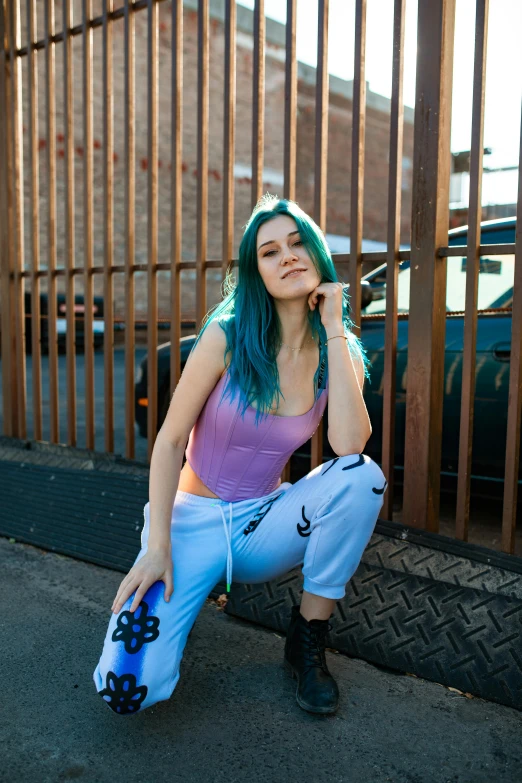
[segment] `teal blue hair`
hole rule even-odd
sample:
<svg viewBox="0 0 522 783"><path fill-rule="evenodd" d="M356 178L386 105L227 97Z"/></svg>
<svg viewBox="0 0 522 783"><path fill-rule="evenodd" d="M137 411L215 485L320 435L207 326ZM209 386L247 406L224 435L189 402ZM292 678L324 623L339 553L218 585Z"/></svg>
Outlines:
<svg viewBox="0 0 522 783"><path fill-rule="evenodd" d="M256 423L269 412L275 397L278 407L280 395L284 398L279 385L279 375L276 360L281 340L281 324L271 295L267 290L258 270L257 235L260 226L280 215L290 216L295 222L302 242L316 268L320 282L338 282L338 276L322 230L295 202L266 194L257 203L246 225L239 249L238 278L236 283L229 269L223 283L223 300L207 312L192 350L211 321L217 320L226 333L227 341L224 359L230 351L229 382L226 389L239 390L243 405L241 417L252 403L256 402ZM320 355L318 366L314 376L314 395L316 400L319 393L318 383L320 366L324 368L324 383L328 375L326 332L321 320L319 307L307 314L313 338L319 343ZM368 360L361 342L351 331L354 325L349 315L349 296L345 288L343 294L343 319L345 335L352 355L363 363L365 374L368 378Z"/></svg>

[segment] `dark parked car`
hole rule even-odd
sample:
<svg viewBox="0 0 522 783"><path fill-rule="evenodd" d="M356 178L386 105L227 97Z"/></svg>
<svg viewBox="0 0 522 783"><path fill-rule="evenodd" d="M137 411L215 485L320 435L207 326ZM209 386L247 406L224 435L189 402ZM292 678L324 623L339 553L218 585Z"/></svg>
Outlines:
<svg viewBox="0 0 522 783"><path fill-rule="evenodd" d="M104 324L103 317L104 313L103 296L93 296L93 311L94 320L93 327L93 339L95 350L103 346ZM74 307L75 315L75 342L77 349L84 349L84 319L85 305L83 295L76 294ZM66 303L65 294L57 293L57 337L59 349L65 349L67 324L66 319ZM40 320L42 353L47 353L49 340L48 333L48 306L49 302L47 293L40 293ZM32 305L30 292L26 291L24 295L25 307L25 321L26 347L27 353L31 353L32 338L31 327L32 317L31 319Z"/></svg>
<svg viewBox="0 0 522 783"><path fill-rule="evenodd" d="M497 483L503 478L506 435L514 271L514 256L487 254L480 261L478 306L477 353L472 475ZM457 477L463 347L466 256L447 258L447 301L446 341L441 474L447 477ZM362 319L361 336L372 364L370 382L366 381L364 395L374 431L364 451L379 463L381 458L386 272L384 264L365 276L364 282L371 287L372 297L365 296L363 314L373 316ZM395 453L398 483L404 463L404 452L408 318L399 318L398 333ZM169 402L170 342L158 347L159 427L163 421ZM482 223L481 244L513 243L515 239L515 217ZM140 434L147 437L146 407L139 402L147 399L147 362L145 356L139 367L135 385L136 419ZM398 295L398 313L409 313L410 262L400 263ZM467 227L450 230L449 245L466 245ZM323 460L331 459L334 454L327 440L327 424L328 408L324 416ZM181 339L182 367L193 345L194 335ZM294 454L294 461L300 461L310 453L309 442Z"/></svg>

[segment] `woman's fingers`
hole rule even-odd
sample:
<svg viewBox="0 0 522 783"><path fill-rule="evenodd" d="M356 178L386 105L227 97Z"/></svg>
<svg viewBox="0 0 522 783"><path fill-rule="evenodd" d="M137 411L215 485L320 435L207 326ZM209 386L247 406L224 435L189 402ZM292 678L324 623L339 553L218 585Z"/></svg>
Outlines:
<svg viewBox="0 0 522 783"><path fill-rule="evenodd" d="M122 584L114 601L112 610L116 613L118 613L127 600L134 591L139 584L139 579L134 578L129 580L125 586Z"/></svg>
<svg viewBox="0 0 522 783"><path fill-rule="evenodd" d="M113 606L115 612L119 611L121 608L136 589L144 577L138 573L133 573L132 570L122 582L115 599Z"/></svg>
<svg viewBox="0 0 522 783"><path fill-rule="evenodd" d="M119 603L119 600L127 583L129 582L130 578L130 574L127 574L121 582L111 607L111 611L115 609L117 603Z"/></svg>
<svg viewBox="0 0 522 783"><path fill-rule="evenodd" d="M164 595L166 602L170 597L173 591L173 565L170 555L160 554L147 554L131 570L121 582L111 608L114 613L118 613L133 593L135 594L130 607L131 612L135 611L149 588L157 581L162 580L165 585Z"/></svg>
<svg viewBox="0 0 522 783"><path fill-rule="evenodd" d="M133 613L138 607L143 597L149 588L154 582L154 580L144 580L141 584L137 590L134 598L131 604L129 612Z"/></svg>
<svg viewBox="0 0 522 783"><path fill-rule="evenodd" d="M169 601L171 596L173 592L173 575L172 570L173 569L169 568L166 573L163 580L165 585L164 597L165 601Z"/></svg>

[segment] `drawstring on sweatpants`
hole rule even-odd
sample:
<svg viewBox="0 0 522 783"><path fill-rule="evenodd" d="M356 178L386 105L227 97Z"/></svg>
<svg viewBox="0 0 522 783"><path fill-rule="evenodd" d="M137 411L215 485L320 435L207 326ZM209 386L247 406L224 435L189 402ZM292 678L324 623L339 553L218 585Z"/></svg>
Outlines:
<svg viewBox="0 0 522 783"><path fill-rule="evenodd" d="M232 502L229 502L229 527L227 530L227 525L223 508L220 504L219 507L222 517L225 534L227 542L227 556L226 579L226 592L230 594L230 590L232 578L232 557L231 538L232 530L233 508Z"/></svg>

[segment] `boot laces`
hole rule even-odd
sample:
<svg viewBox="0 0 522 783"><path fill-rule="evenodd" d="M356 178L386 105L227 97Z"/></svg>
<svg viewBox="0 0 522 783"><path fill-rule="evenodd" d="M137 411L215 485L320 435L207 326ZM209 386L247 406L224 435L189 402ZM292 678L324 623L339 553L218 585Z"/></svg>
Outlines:
<svg viewBox="0 0 522 783"><path fill-rule="evenodd" d="M318 667L329 673L327 667L325 653L325 638L327 634L332 628L332 624L328 622L327 624L313 625L309 626L310 633L305 635L303 641L308 654L306 671L313 667Z"/></svg>

